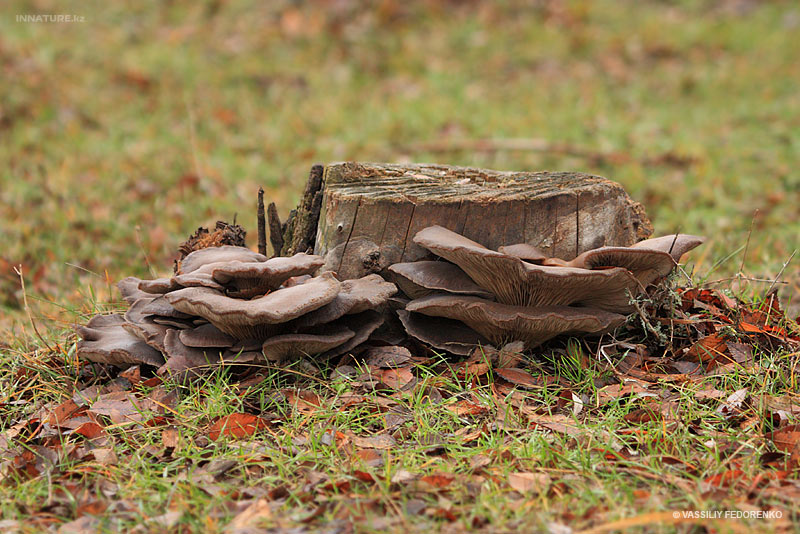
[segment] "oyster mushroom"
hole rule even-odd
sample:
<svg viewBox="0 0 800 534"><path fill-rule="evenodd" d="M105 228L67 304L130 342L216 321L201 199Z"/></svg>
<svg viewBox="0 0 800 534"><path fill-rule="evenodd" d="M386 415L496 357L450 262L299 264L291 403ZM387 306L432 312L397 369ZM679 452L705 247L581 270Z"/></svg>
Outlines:
<svg viewBox="0 0 800 534"><path fill-rule="evenodd" d="M462 322L497 346L510 341L521 341L525 343L526 348L534 347L560 334L592 334L606 332L624 323L626 316L597 309L562 306L527 307L508 305L469 296L434 295L411 301L407 307L408 311L426 315L454 319Z"/></svg>
<svg viewBox="0 0 800 534"><path fill-rule="evenodd" d="M457 266L451 263L443 261L418 261L412 262L392 264L387 270L392 274L392 278L405 295L411 298L419 298L430 294L436 291L444 291L454 294L474 295L490 299L494 298L492 294L479 286Z"/></svg>
<svg viewBox="0 0 800 534"><path fill-rule="evenodd" d="M295 321L295 326L302 328L329 323L345 315L357 314L367 310L374 309L382 306L398 291L394 284L387 282L378 274L372 274L358 279L348 280L341 282L340 291L332 301L326 305L302 316Z"/></svg>
<svg viewBox="0 0 800 534"><path fill-rule="evenodd" d="M255 262L263 262L267 261L267 257L251 250L245 247L225 245L226 246L203 248L190 253L180 262L179 268L176 274L186 274L196 270L205 265L211 263L237 261L246 263Z"/></svg>
<svg viewBox="0 0 800 534"><path fill-rule="evenodd" d="M292 333L270 337L262 345L263 354L268 360L278 362L305 355L315 355L340 346L355 336L355 332L344 326L329 328L326 332L318 333Z"/></svg>
<svg viewBox="0 0 800 534"><path fill-rule="evenodd" d="M120 315L99 315L94 317L84 326L78 326L76 330L81 339L77 345L77 355L82 358L99 363L111 364L120 367L142 364L157 366L164 364L164 358L160 352L129 332L123 326L126 320Z"/></svg>
<svg viewBox="0 0 800 534"><path fill-rule="evenodd" d="M436 348L460 355L469 355L476 346L490 344L487 339L458 320L434 316L429 316L398 309L397 314L407 333L411 336L423 342Z"/></svg>
<svg viewBox="0 0 800 534"><path fill-rule="evenodd" d="M196 315L206 319L220 330L238 339L263 339L271 335L283 332L279 326L321 307L331 302L338 294L341 284L329 271L301 285L275 291L257 299L247 300L232 298L225 295L220 291L204 287L186 288L166 294L166 299L178 310L190 315Z"/></svg>
<svg viewBox="0 0 800 534"><path fill-rule="evenodd" d="M680 261L681 257L686 253L703 243L705 239L701 237L687 234L674 234L665 236L643 240L631 246L630 248L656 250L670 254L676 263Z"/></svg>
<svg viewBox="0 0 800 534"><path fill-rule="evenodd" d="M630 297L638 293L639 282L630 272L622 268L596 270L538 265L525 262L519 258L494 251L442 227L431 226L415 234L414 242L459 266L476 283L496 296L497 301L504 304L529 307L578 305L589 306L613 312L631 312Z"/></svg>
<svg viewBox="0 0 800 534"><path fill-rule="evenodd" d="M529 262L540 263L547 259L547 256L537 248L527 243L522 243L511 245L498 247L498 251L507 255L516 257Z"/></svg>
<svg viewBox="0 0 800 534"><path fill-rule="evenodd" d="M151 297L153 296L139 289L139 285L141 279L134 277L128 277L116 283L122 297L129 305L134 303L137 299Z"/></svg>
<svg viewBox="0 0 800 534"><path fill-rule="evenodd" d="M213 268L212 273L213 280L226 287L229 296L240 298L249 298L257 295L261 295L279 288L285 281L293 277L311 274L316 271L324 264L324 260L319 256L298 253L290 257L276 257L263 262L253 262L245 263L238 261L231 261Z"/></svg>

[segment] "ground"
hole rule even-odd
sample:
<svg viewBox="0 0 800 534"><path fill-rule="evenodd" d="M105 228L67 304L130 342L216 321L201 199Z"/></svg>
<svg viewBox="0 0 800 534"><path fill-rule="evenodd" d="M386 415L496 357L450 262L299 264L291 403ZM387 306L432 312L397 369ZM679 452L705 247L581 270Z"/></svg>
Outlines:
<svg viewBox="0 0 800 534"><path fill-rule="evenodd" d="M523 368L569 380L569 393L596 399L573 417L579 433L533 430L524 405L557 407L552 417L573 414L576 403L545 387L529 388L521 405L493 371L470 380L448 377L441 367L455 362L434 360L413 366L414 384L397 394L390 383L373 390L357 379L332 379L330 368L314 379L279 371L249 389L222 373L180 396L149 426L107 420L105 453L89 456L79 435L49 436L27 427L46 403L61 407L75 392L92 384L145 397L165 386L111 380L76 362L70 324L119 305L112 283L126 276L168 273L178 243L200 226L235 217L255 234L254 199L260 184L284 215L297 200L311 164L338 160L429 161L512 170L579 170L615 179L646 207L659 235L679 230L710 238L686 265L695 282L762 305L766 290L777 287L791 318L797 315L800 183L797 138L800 97L796 89L798 10L792 2L590 2L484 3L383 1L369 9L348 0L336 2L172 2L155 7L12 2L0 7L0 203L0 428L6 441L29 443L32 462L58 441L61 452L26 476L17 473L0 484L2 516L36 528L95 517L120 517L137 524L158 516L197 531L222 530L248 503L267 528L452 528L535 529L551 524L593 529L627 517L668 521L674 511L791 508L780 498L790 490L753 492L776 481L753 481L778 451L767 436L776 424L771 397L794 406L796 349L758 345L752 356L757 366L679 386L657 380L645 389L678 404L680 416L630 421L648 397L625 395L600 408L598 380L616 375L587 344L581 350L596 363L557 369L549 355L566 353L568 341L527 356ZM238 413L262 414L244 437L207 437L217 418ZM721 524L683 522L670 528L781 529L785 522L734 520ZM745 415L732 421L719 411L731 394L748 387ZM17 14L72 13L83 20L55 23L17 21ZM636 448L636 458L612 461L601 450L616 442L607 433ZM296 395L297 388L321 399L318 406ZM370 400L347 406L347 395L366 395ZM107 399L131 408L128 396ZM79 401L69 418L83 417ZM390 420L396 410L410 421Z"/></svg>

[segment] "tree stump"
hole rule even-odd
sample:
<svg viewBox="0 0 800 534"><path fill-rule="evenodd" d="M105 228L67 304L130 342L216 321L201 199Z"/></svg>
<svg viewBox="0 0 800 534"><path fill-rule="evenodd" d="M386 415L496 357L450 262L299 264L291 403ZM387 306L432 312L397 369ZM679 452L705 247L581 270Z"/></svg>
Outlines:
<svg viewBox="0 0 800 534"><path fill-rule="evenodd" d="M628 246L651 235L652 227L642 206L631 199L620 185L604 178L580 173L558 172L506 172L454 166L421 164L409 165L345 162L326 165L320 189L311 193L318 199L304 199L297 211L299 219L304 205L320 214L316 225L305 225L305 233L316 231L316 236L284 235L284 241L313 245L315 254L325 257L323 269L336 271L341 279L350 279L381 271L392 264L431 257L430 253L413 242L414 234L426 227L438 224L491 248L523 242L536 246L549 256L570 260L584 251L602 246Z"/></svg>

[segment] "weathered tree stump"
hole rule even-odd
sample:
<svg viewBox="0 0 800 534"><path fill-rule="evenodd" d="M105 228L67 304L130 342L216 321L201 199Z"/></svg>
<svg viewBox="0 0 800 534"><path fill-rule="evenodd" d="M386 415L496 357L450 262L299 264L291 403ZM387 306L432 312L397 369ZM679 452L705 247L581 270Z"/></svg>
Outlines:
<svg viewBox="0 0 800 534"><path fill-rule="evenodd" d="M587 250L602 246L628 246L651 235L652 227L642 206L631 199L619 184L603 178L580 173L554 172L503 172L472 168L425 164L407 165L346 162L325 166L320 190L313 171L309 185L311 189L298 208L298 220L304 221L287 230L290 235L284 234L284 254L291 242L301 247L313 245L315 253L325 257L324 270L335 270L343 280L381 271L393 263L418 260L430 256L429 252L413 243L413 235L431 225L443 226L491 248L523 242L536 246L550 256L568 260ZM318 214L318 221L307 221L308 214Z"/></svg>

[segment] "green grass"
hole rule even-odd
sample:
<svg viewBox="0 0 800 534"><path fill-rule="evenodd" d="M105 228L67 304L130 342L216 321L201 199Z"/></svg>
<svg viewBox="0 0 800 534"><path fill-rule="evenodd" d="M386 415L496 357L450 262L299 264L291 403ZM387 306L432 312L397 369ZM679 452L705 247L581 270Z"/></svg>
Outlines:
<svg viewBox="0 0 800 534"><path fill-rule="evenodd" d="M69 324L115 306L114 282L126 276L168 272L176 245L198 226L237 216L255 238L254 196L261 184L284 214L296 203L311 163L340 160L429 161L512 170L580 170L615 179L646 207L658 234L679 231L710 237L691 257L697 274L712 281L743 271L750 277L773 279L800 245L800 95L796 87L798 11L792 2L643 2L493 3L383 2L369 10L358 3L257 3L230 1L128 5L77 1L56 6L13 1L0 7L0 329L0 432L27 418L45 402L62 402L77 388L98 380L76 365ZM336 409L336 399L361 389L344 378L327 385L278 371L245 395L220 373L183 394L167 422L178 430L180 446L167 457L161 444L163 427L120 427L109 431L119 462L110 465L59 458L59 480L6 478L0 485L2 519L21 519L32 531L79 516L79 507L94 500L116 504L97 517L133 525L175 510L188 531L217 532L240 511L235 505L285 485L287 496L267 499L274 509L264 525L278 530L320 513L309 525L352 520L364 531L478 528L491 519L493 531L541 530L551 522L588 527L649 512L741 508L744 489L711 490L701 482L728 469L733 457L749 480L757 472L765 441L714 414L721 401L697 399L693 389L664 386L682 417L673 425L661 420L632 424L625 416L648 405L647 398L583 406L576 436L531 431L512 397L499 404L489 382L464 382L421 367L416 388L392 397L407 420L380 468L367 466L325 437L332 428L360 437L387 431L385 413L377 408L391 392L366 392L366 404ZM757 403L796 392L796 357L761 350L761 371L708 378L709 385L729 393L746 386ZM238 411L271 411L283 422L247 440L208 442L203 433L214 418ZM533 138L574 147L583 155L544 151L432 152L424 144L486 138ZM576 392L593 398L608 369L576 366L577 344L562 346L569 358L537 353L529 363L571 380ZM308 415L286 404L274 391L299 385L324 397L324 407ZM551 479L547 492L521 495L509 488L508 475L517 472L545 473ZM406 470L416 478L443 471L457 476L444 490L390 480ZM16 14L69 13L86 17L81 23L21 23ZM782 296L797 305L800 277L796 256L783 272ZM547 388L518 394L531 409L556 405L557 391ZM458 416L444 407L464 397L487 407L480 416ZM215 460L235 459L237 465L217 479L193 474ZM609 462L601 451L623 443L637 449L637 458ZM770 283L734 281L735 291L758 297ZM34 333L14 268L21 265L31 314L43 338ZM423 434L444 443L439 453L416 442ZM787 506L777 494L758 500L759 507ZM459 429L485 429L474 441L463 443ZM751 414L759 431L770 424L760 407ZM693 464L692 472L662 460L667 456ZM779 530L780 525L762 521L738 526ZM424 501L428 511L415 516L406 509ZM373 472L377 482L362 482L357 471ZM490 459L482 468L469 467L479 455ZM431 400L431 387L445 394L441 403Z"/></svg>

